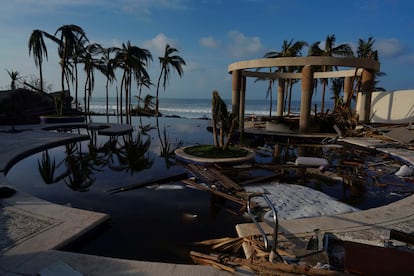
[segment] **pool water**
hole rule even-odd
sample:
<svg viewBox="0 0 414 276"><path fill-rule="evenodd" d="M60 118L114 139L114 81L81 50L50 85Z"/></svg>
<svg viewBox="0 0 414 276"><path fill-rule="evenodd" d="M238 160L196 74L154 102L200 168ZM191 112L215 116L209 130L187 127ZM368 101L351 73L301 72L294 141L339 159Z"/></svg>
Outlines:
<svg viewBox="0 0 414 276"><path fill-rule="evenodd" d="M176 180L162 185L150 182L172 176L179 176L186 173L185 167L167 154L177 147L196 144L212 144L212 133L207 131L208 122L204 120L172 118L159 118L160 134L153 128L145 134L140 133L143 126L155 125L154 118L135 118L133 122L134 130L132 140L136 144L129 149L130 154L125 154L124 136L115 140L104 136L98 136L94 147L89 150L88 142L77 143L71 147L59 147L48 150L50 164L54 161L56 169L46 182L56 182L47 185L41 176L39 167L45 159L44 153L38 153L17 163L9 172L7 176L9 180L17 189L54 203L110 214L111 219L107 226L67 250L96 255L129 259L178 263L192 263L188 253L199 248L193 243L208 239L236 236L235 225L239 223L250 222L243 214L237 213L238 207L209 193L188 187ZM256 162L260 164L282 164L293 161L300 154L327 158L334 166L328 170L339 170L344 174L352 175L366 185L359 185L361 191L356 192L336 181L330 181L316 177L307 177L305 181L288 170L281 179L288 182L304 184L361 209L374 207L398 200L410 194L410 183L397 178L392 174L401 164L391 158L346 147L298 147L294 145L283 145L281 154L276 156L267 152L258 155ZM243 170L234 170L232 177L240 180L245 177L257 177L269 172L261 170ZM114 193L110 192L120 187L129 187L137 184L139 188ZM68 173L68 165L74 166L76 173ZM385 187L379 183L395 183ZM353 165L342 166L346 162ZM101 118L93 118L97 121Z"/></svg>

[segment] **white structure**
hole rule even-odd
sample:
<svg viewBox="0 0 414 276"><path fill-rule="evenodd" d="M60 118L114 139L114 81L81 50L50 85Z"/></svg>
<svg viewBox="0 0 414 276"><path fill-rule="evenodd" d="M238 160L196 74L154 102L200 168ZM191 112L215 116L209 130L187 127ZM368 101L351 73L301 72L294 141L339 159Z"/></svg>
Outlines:
<svg viewBox="0 0 414 276"><path fill-rule="evenodd" d="M414 90L397 90L395 91L376 91L371 93L371 106L369 119L370 123L380 123L397 124L414 123ZM358 114L361 114L363 107L360 100L361 98L361 93L359 93L356 108Z"/></svg>

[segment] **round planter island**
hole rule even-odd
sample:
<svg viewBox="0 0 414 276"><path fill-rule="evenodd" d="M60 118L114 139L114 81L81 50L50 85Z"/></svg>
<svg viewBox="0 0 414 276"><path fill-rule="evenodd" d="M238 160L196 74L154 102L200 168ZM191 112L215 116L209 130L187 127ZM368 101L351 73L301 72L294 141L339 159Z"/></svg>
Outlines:
<svg viewBox="0 0 414 276"><path fill-rule="evenodd" d="M245 148L244 148L247 152L246 156L232 157L219 157L215 158L211 157L201 157L194 155L189 154L185 152L185 148L186 149L194 146L189 146L185 147L182 147L175 150L176 158L179 162L180 161L187 163L191 163L205 165L212 164L217 163L215 164L234 165L244 163L254 163L255 159L255 151Z"/></svg>

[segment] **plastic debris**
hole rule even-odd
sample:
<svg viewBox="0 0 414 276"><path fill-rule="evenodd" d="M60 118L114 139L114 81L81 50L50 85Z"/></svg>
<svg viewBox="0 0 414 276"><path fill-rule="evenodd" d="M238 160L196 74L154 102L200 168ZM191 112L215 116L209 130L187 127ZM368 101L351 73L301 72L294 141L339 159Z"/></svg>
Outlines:
<svg viewBox="0 0 414 276"><path fill-rule="evenodd" d="M408 177L414 175L414 169L406 165L402 165L399 170L395 173L396 176L403 177Z"/></svg>

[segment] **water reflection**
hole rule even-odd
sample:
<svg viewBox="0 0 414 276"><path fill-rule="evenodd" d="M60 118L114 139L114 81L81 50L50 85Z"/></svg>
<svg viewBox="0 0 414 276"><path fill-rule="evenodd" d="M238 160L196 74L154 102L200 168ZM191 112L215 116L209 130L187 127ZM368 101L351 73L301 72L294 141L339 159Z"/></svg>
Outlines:
<svg viewBox="0 0 414 276"><path fill-rule="evenodd" d="M133 174L140 171L151 168L153 164L153 159L149 155L149 151L151 140L148 135L145 140L139 132L136 137L129 136L129 139L126 139L123 144L116 144L119 146L115 146L110 154L111 158L109 160L111 161L108 165L111 169L119 171L120 170L124 171L129 172ZM113 157L114 155L117 158L116 163Z"/></svg>
<svg viewBox="0 0 414 276"><path fill-rule="evenodd" d="M167 168L169 168L173 165L175 165L175 150L183 145L183 141L181 140L175 143L171 142L167 131L167 127L164 125L162 133L161 132L158 117L156 117L157 132L160 144L160 155L164 160Z"/></svg>
<svg viewBox="0 0 414 276"><path fill-rule="evenodd" d="M151 168L154 159L150 158L149 151L151 140L149 136L144 137L140 132L135 137L132 135L123 136L123 140L118 137L110 137L108 141L101 145L97 145L96 138L95 140L93 134L86 150L83 142L71 143L65 145L64 158L58 164L53 156L51 157L48 150L43 151L41 158L38 161L38 170L45 184L52 184L63 180L66 185L73 191L85 192L94 184L96 179L95 174L106 167L114 171L119 171L130 172L132 175L137 172Z"/></svg>

